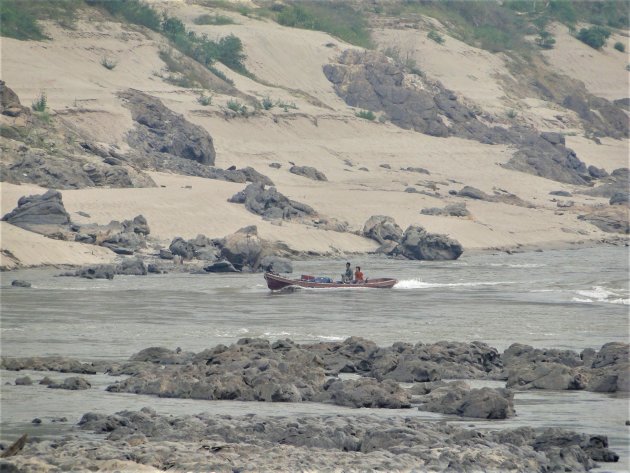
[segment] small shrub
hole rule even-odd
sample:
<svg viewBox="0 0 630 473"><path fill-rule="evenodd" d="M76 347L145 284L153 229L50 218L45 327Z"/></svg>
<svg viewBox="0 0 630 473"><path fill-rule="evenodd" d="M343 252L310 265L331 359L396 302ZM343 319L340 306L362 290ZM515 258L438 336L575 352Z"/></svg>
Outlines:
<svg viewBox="0 0 630 473"><path fill-rule="evenodd" d="M434 41L439 44L443 44L445 41L443 37L436 31L435 30L431 30L427 35L428 38Z"/></svg>
<svg viewBox="0 0 630 473"><path fill-rule="evenodd" d="M46 92L41 92L39 97L34 101L32 103L32 109L37 112L45 112L47 108L47 97L45 93Z"/></svg>
<svg viewBox="0 0 630 473"><path fill-rule="evenodd" d="M627 64L626 66L626 70L629 71L630 71L630 64Z"/></svg>
<svg viewBox="0 0 630 473"><path fill-rule="evenodd" d="M228 109L233 111L242 116L247 117L248 115L248 111L247 106L234 99L230 99L227 103L227 107Z"/></svg>
<svg viewBox="0 0 630 473"><path fill-rule="evenodd" d="M212 96L205 95L205 93L201 93L197 99L197 101L200 105L207 106L211 105L212 103Z"/></svg>
<svg viewBox="0 0 630 473"><path fill-rule="evenodd" d="M614 45L614 49L615 49L621 52L625 52L625 46L624 44L620 42L616 42Z"/></svg>
<svg viewBox="0 0 630 473"><path fill-rule="evenodd" d="M375 120L376 119L376 115L371 111L366 110L362 110L356 113L357 117L371 121Z"/></svg>
<svg viewBox="0 0 630 473"><path fill-rule="evenodd" d="M552 49L556 42L554 37L549 32L542 30L539 35L535 40L536 44L543 49Z"/></svg>
<svg viewBox="0 0 630 473"><path fill-rule="evenodd" d="M117 65L117 62L106 57L103 57L100 62L102 66L109 70L113 70Z"/></svg>
<svg viewBox="0 0 630 473"><path fill-rule="evenodd" d="M595 49L599 49L606 44L606 41L610 35L610 31L606 28L599 26L594 26L588 29L582 28L577 35L577 38L581 41Z"/></svg>
<svg viewBox="0 0 630 473"><path fill-rule="evenodd" d="M199 16L200 17L195 18L194 23L198 25L222 25L235 24L234 20L227 16L218 14L212 15L208 14L204 14Z"/></svg>
<svg viewBox="0 0 630 473"><path fill-rule="evenodd" d="M269 97L266 97L262 99L261 104L263 109L265 110L269 110L274 107L274 103L273 102Z"/></svg>
<svg viewBox="0 0 630 473"><path fill-rule="evenodd" d="M297 105L296 104L292 102L290 103L281 101L277 101L276 104L279 108L281 108L286 112L288 112L289 109L298 109Z"/></svg>
<svg viewBox="0 0 630 473"><path fill-rule="evenodd" d="M509 109L506 114L508 118L512 119L516 118L518 114L516 110L513 109Z"/></svg>

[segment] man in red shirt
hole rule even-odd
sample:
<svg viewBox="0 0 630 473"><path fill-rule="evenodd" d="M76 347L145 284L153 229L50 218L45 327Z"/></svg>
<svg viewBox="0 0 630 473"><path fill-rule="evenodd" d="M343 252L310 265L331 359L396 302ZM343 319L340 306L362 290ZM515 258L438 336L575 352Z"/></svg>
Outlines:
<svg viewBox="0 0 630 473"><path fill-rule="evenodd" d="M354 273L355 282L354 280L355 283L364 282L364 276L361 270L360 266L356 266L355 275Z"/></svg>

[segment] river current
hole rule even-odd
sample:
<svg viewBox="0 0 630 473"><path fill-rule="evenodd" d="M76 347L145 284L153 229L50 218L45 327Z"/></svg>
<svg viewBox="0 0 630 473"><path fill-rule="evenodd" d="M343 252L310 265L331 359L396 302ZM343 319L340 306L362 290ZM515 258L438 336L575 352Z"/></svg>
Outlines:
<svg viewBox="0 0 630 473"><path fill-rule="evenodd" d="M60 355L83 359L124 359L150 345L197 352L221 343L227 345L244 337L289 338L297 342L342 340L350 336L362 336L382 346L398 341L431 343L439 340L482 341L502 351L515 341L537 347L582 350L614 341L629 342L629 310L628 247L599 247L572 250L466 255L454 262L418 262L359 257L349 259L353 265L361 265L366 277L394 277L400 281L392 290L302 290L292 293L270 293L261 274L166 274L141 277L118 276L112 281L57 277L58 269L22 270L2 274L0 334L2 356L33 356ZM195 413L203 411L238 413L256 412L269 414L341 412L350 415L358 411L328 406L284 405L163 399L106 393L103 388L114 380L102 375L92 376L93 390L67 393L36 386L9 386L18 374L1 371L1 440L7 441L20 431L32 431L31 418L65 416L72 422L89 409L108 413L151 405L161 413ZM536 391L515 394L516 418L507 421L473 422L477 427L555 426L608 435L613 449L623 456L619 465L605 464L605 471L628 471L629 429L623 422L630 418L627 394ZM307 274L340 278L346 260L312 260L294 262L294 275ZM64 430L60 425L43 422L38 435L57 435ZM33 284L31 289L9 288L12 279L26 279ZM456 418L414 411L414 415L459 422ZM409 415L409 409L402 412L387 411L381 415ZM44 374L30 373L36 381Z"/></svg>

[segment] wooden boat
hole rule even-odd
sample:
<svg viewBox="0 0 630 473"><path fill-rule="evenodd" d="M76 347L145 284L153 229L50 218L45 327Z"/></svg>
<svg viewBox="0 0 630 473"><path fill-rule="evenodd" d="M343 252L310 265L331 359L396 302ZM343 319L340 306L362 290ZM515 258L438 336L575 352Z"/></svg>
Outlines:
<svg viewBox="0 0 630 473"><path fill-rule="evenodd" d="M308 288L345 288L349 289L370 288L392 288L398 281L392 278L373 278L368 279L364 282L356 283L345 283L332 281L330 282L321 282L322 278L315 278L311 276L303 276L299 279L290 279L274 273L266 272L264 276L269 289L274 290L279 290L285 287L292 286L296 286Z"/></svg>

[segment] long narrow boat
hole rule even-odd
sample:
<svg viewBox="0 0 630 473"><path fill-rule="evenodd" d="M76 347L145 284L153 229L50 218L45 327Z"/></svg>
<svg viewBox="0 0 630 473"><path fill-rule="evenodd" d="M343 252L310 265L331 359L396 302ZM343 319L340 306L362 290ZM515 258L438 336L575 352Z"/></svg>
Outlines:
<svg viewBox="0 0 630 473"><path fill-rule="evenodd" d="M290 279L273 273L267 272L264 276L269 289L274 290L279 290L285 287L292 286L296 286L308 288L346 288L350 289L369 288L392 288L398 281L392 278L379 278L369 279L364 282L356 283L328 282L320 282L313 278L304 276L300 279Z"/></svg>

